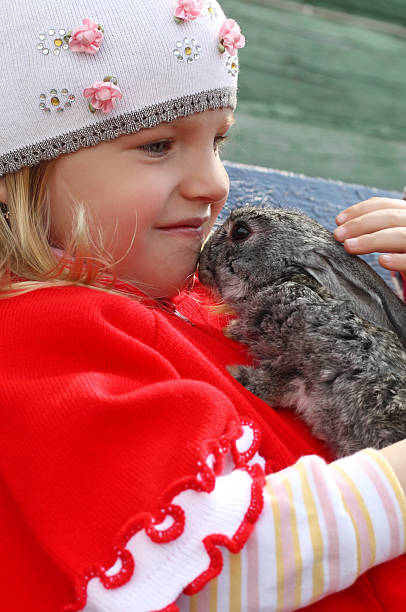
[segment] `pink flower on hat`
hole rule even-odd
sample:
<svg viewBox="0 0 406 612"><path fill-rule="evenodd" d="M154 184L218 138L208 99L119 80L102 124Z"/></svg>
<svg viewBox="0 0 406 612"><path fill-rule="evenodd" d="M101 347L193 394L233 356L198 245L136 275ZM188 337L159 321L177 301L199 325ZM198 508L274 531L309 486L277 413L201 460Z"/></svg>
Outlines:
<svg viewBox="0 0 406 612"><path fill-rule="evenodd" d="M223 22L219 34L220 41L219 48L222 53L226 50L233 56L237 54L237 49L243 48L245 45L245 37L241 33L240 27L234 19L228 19Z"/></svg>
<svg viewBox="0 0 406 612"><path fill-rule="evenodd" d="M114 109L117 99L121 99L123 95L119 87L110 81L104 82L95 82L90 87L85 89L83 93L85 98L90 98L90 103L94 110L101 110L105 113L111 112Z"/></svg>
<svg viewBox="0 0 406 612"><path fill-rule="evenodd" d="M175 12L175 17L180 20L185 21L191 21L197 18L202 15L204 4L204 0L177 0L177 4Z"/></svg>
<svg viewBox="0 0 406 612"><path fill-rule="evenodd" d="M91 19L87 18L82 20L83 25L73 29L69 41L70 50L74 52L84 52L90 54L98 53L104 34L100 26Z"/></svg>

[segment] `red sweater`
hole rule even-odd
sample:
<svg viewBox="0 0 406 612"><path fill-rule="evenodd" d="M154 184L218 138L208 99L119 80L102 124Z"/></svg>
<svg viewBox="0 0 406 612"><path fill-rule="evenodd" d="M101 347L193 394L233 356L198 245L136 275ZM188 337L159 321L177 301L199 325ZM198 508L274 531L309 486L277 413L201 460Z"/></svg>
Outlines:
<svg viewBox="0 0 406 612"><path fill-rule="evenodd" d="M199 286L192 296L184 294L176 302L179 311L193 323L139 301L86 288L69 287L40 290L0 302L1 392L1 537L2 551L0 608L9 612L55 612L76 600L75 584L91 566L108 567L115 562L114 542L120 530L139 513L157 511L164 491L194 474L196 460L206 439L219 439L239 423L240 415L256 422L262 433L260 452L268 461L268 470L278 470L295 462L301 455L317 453L329 461L329 453L290 412L277 412L247 391L228 374L224 365L248 361L243 348L222 335L223 320L212 317L196 299L205 295ZM406 569L405 556L370 570L348 589L309 607L313 611L400 611L406 609Z"/></svg>

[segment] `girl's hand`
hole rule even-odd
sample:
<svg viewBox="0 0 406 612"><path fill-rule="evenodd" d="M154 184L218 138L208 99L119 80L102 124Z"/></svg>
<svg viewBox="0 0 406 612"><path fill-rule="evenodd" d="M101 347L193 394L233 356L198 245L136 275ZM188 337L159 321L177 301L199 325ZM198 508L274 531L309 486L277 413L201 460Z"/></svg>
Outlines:
<svg viewBox="0 0 406 612"><path fill-rule="evenodd" d="M334 236L339 242L343 242L346 250L352 254L363 254L375 252L386 253L379 256L378 260L381 266L387 269L406 273L406 201L399 199L373 197L367 200L351 206L345 210L336 217L336 222L339 226L334 232Z"/></svg>

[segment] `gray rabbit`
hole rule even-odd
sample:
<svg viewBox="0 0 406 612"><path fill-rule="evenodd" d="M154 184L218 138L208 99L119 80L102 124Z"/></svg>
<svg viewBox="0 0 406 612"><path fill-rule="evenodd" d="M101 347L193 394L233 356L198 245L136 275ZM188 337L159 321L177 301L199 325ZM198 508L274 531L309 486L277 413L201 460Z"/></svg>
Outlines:
<svg viewBox="0 0 406 612"><path fill-rule="evenodd" d="M230 366L229 371L241 384L274 407L294 408L310 426L314 434L326 442L338 458L366 447L381 448L406 437L406 306L367 263L358 257L348 254L327 229L305 215L295 210L243 207L233 211L224 224L213 233L204 246L199 263L199 278L238 314L226 331L230 337L247 345L254 358L254 366Z"/></svg>

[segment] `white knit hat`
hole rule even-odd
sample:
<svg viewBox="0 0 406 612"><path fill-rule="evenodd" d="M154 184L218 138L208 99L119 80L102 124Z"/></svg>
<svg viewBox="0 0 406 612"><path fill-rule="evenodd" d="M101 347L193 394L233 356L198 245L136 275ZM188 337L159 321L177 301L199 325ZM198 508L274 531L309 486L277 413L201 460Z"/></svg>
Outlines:
<svg viewBox="0 0 406 612"><path fill-rule="evenodd" d="M237 49L244 46L245 41L236 22L226 18L217 0L0 0L0 64L2 68L3 91L0 102L0 176L89 146L184 116L211 109L236 106L238 67Z"/></svg>

